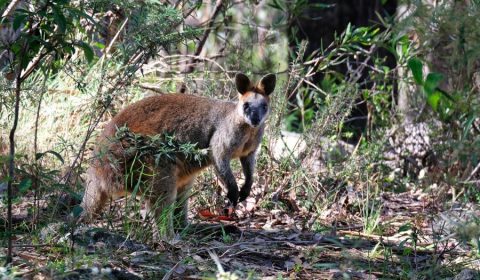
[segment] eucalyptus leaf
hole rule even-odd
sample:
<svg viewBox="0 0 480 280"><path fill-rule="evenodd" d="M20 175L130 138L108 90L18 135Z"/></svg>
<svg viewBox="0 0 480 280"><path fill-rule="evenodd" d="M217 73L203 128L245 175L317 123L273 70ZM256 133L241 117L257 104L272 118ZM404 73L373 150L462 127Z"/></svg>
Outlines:
<svg viewBox="0 0 480 280"><path fill-rule="evenodd" d="M13 21L13 22L12 26L14 30L16 30L21 27L24 23L26 19L28 16L28 14L23 13L19 13L21 14L16 15Z"/></svg>
<svg viewBox="0 0 480 280"><path fill-rule="evenodd" d="M25 178L27 179L23 179L19 184L19 189L20 193L24 194L25 193L29 190L31 189L32 185L32 180L29 178Z"/></svg>
<svg viewBox="0 0 480 280"><path fill-rule="evenodd" d="M82 41L81 40L78 44L78 45L84 52L86 58L88 62L92 62L94 57L94 52L91 46L88 44Z"/></svg>
<svg viewBox="0 0 480 280"><path fill-rule="evenodd" d="M50 150L47 151L42 153L37 153L35 156L35 158L37 161L47 154L51 154L55 156L63 165L64 162L63 157L58 153L54 151Z"/></svg>
<svg viewBox="0 0 480 280"><path fill-rule="evenodd" d="M433 91L432 93L428 93L427 91L427 103L431 106L434 111L438 112L439 104L441 100L443 95L442 94L440 91Z"/></svg>
<svg viewBox="0 0 480 280"><path fill-rule="evenodd" d="M433 72L432 72L427 75L424 85L424 89L427 94L432 94L436 91L439 84L443 79L443 75L439 73Z"/></svg>
<svg viewBox="0 0 480 280"><path fill-rule="evenodd" d="M55 22L62 33L65 33L67 24L67 21L62 11L56 6L54 6L53 9L53 15Z"/></svg>
<svg viewBox="0 0 480 280"><path fill-rule="evenodd" d="M410 58L407 64L410 70L412 71L413 77L416 83L420 85L423 85L423 67L422 63L419 59L415 58Z"/></svg>
<svg viewBox="0 0 480 280"><path fill-rule="evenodd" d="M80 205L75 205L73 208L72 213L75 218L78 218L84 210Z"/></svg>

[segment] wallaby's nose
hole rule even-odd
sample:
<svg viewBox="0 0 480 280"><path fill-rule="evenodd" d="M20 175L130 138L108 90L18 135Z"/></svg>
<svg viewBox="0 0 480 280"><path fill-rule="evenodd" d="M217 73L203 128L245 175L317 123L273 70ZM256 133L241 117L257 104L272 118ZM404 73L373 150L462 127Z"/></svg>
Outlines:
<svg viewBox="0 0 480 280"><path fill-rule="evenodd" d="M260 122L260 118L259 117L255 115L255 116L252 117L251 122L253 126L257 126Z"/></svg>

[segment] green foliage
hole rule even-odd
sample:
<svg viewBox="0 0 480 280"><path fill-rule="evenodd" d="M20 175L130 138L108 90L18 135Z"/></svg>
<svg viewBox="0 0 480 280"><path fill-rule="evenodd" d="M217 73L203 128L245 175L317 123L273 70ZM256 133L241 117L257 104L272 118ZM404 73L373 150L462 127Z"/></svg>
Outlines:
<svg viewBox="0 0 480 280"><path fill-rule="evenodd" d="M126 21L126 27L124 31L120 33L120 39L115 43L121 54L124 63L129 59L132 54L141 51L146 53L146 58L154 57L161 48L168 50L180 42L184 42L201 34L202 30L188 27L184 28L181 32L176 29L185 21L180 11L175 6L164 5L158 1L138 1L118 0L112 1L98 0L86 2L86 7L95 11L101 16L108 11L113 11L124 16L118 24L119 26ZM99 42L94 39L95 43L101 46L106 42Z"/></svg>
<svg viewBox="0 0 480 280"><path fill-rule="evenodd" d="M386 126L389 119L389 105L393 86L392 71L386 64L385 58L375 53L378 48L373 46L387 46L393 38L389 29L382 31L377 27L355 27L348 25L346 29L340 36L336 37L334 41L330 46L318 50L311 55L305 64L309 68L303 69L307 73L318 72L322 73L322 79L316 86L310 82L306 84L295 93L295 99L290 100L293 108L287 117L286 124L288 130L301 132L310 127L312 123L327 116L343 119L346 122L332 122L338 125L337 130L343 130L344 136L352 135L353 131L348 129L349 121L344 119L353 108L353 103L361 94L365 101L373 105L373 124L380 126ZM351 61L360 59L373 60L372 70L368 83L374 87L366 87L367 82L359 79L363 67ZM353 68L348 72L342 71L339 65ZM299 52L299 56L304 55Z"/></svg>
<svg viewBox="0 0 480 280"><path fill-rule="evenodd" d="M92 20L80 7L74 5L68 1L39 1L30 9L17 8L13 13L11 24L12 29L18 32L18 36L13 37L11 42L1 47L1 49L11 52L15 58L13 64L7 65L7 72L15 69L15 65L19 65L21 70L25 69L34 58L44 59L47 55L53 58L48 65L41 65L44 67L54 67L59 65L54 62L62 60L73 55L76 51L73 46L78 46L84 51L86 56L89 60L93 59L91 47L85 42L78 38L78 26L81 20ZM3 24L8 24L10 18L2 18Z"/></svg>
<svg viewBox="0 0 480 280"><path fill-rule="evenodd" d="M159 165L166 160L174 162L177 156L188 159L192 159L200 164L207 157L208 151L207 149L199 149L196 147L197 143L180 143L174 135L163 134L159 134L151 136L145 136L131 132L126 125L117 129L115 136L116 141L120 141L125 151L125 155L129 158L133 156L140 158L153 157L156 165Z"/></svg>
<svg viewBox="0 0 480 280"><path fill-rule="evenodd" d="M453 100L447 93L439 89L440 82L444 79L443 75L440 73L432 72L427 74L427 75L424 81L423 76L423 63L419 59L415 58L411 58L408 62L408 66L412 73L416 84L420 86L426 98L427 102L433 110L433 111L437 112L442 120L446 121L450 119L455 110Z"/></svg>

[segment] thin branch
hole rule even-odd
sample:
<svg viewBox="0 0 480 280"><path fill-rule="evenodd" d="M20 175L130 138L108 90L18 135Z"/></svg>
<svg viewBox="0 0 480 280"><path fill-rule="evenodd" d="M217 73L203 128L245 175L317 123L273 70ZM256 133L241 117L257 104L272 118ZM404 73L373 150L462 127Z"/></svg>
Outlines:
<svg viewBox="0 0 480 280"><path fill-rule="evenodd" d="M16 7L22 0L15 0L11 2L10 3L2 15L3 19L4 18L11 15L13 11L14 11Z"/></svg>
<svg viewBox="0 0 480 280"><path fill-rule="evenodd" d="M9 166L8 175L9 175L7 187L7 216L8 224L7 228L8 250L6 260L6 264L11 263L13 259L12 232L12 197L13 195L12 190L15 173L15 134L18 123L19 115L20 98L22 81L21 76L21 64L19 63L18 65L15 90L15 94L14 117L12 127L10 131L9 138Z"/></svg>
<svg viewBox="0 0 480 280"><path fill-rule="evenodd" d="M128 16L123 22L122 24L114 36L105 50L105 51L102 58L106 56L110 51L113 45L118 39L121 32L122 32L129 20Z"/></svg>
<svg viewBox="0 0 480 280"><path fill-rule="evenodd" d="M223 1L221 0L217 0L214 12L203 35L203 36L199 42L196 50L194 54L194 57L198 57L201 53L206 42L213 28L216 19L220 13L223 7ZM192 58L189 64L190 64L185 72L189 73L193 72L195 68L193 64L198 60L194 58Z"/></svg>

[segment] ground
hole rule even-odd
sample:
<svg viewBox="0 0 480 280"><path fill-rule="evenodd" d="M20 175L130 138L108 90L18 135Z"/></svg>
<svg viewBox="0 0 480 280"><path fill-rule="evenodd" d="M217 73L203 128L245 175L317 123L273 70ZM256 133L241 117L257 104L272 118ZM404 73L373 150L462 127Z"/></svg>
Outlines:
<svg viewBox="0 0 480 280"><path fill-rule="evenodd" d="M370 233L362 226L355 226L355 217L348 213L348 207L338 208L317 217L315 230L304 229L312 220L311 216L301 212L259 209L245 213L242 218L232 221L207 220L194 217L189 227L181 233L178 240L169 242L152 242L148 235L142 235L127 226L116 213L112 219L100 220L95 224L70 226L62 221L39 226L38 230L31 231L28 221L32 217L28 210L32 203L28 198L15 204L14 211L17 231L15 235L15 256L12 268L15 275L30 279L133 279L137 278L158 279L214 279L216 275L221 279L450 279L467 266L479 268L479 259L471 255L471 248L451 237L438 239L435 233L446 232L449 226L445 221L442 229L436 228L440 221L429 218L443 210L429 197L420 193L409 192L401 194L383 193L382 198L383 206L376 230ZM450 221L457 211L445 211L439 216ZM140 218L138 224L130 223L130 227L143 227ZM217 273L223 270L232 273L221 276ZM461 213L470 213L464 209Z"/></svg>

